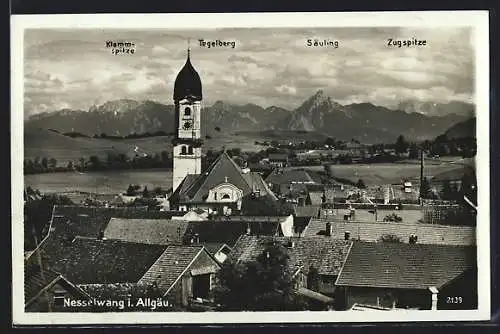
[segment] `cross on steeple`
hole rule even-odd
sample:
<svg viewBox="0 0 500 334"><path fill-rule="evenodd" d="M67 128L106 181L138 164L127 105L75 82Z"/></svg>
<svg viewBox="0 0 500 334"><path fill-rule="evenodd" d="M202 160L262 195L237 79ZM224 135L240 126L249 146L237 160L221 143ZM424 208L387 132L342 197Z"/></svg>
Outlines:
<svg viewBox="0 0 500 334"><path fill-rule="evenodd" d="M190 38L188 38L187 44L188 42L187 52L187 56L189 59L190 55Z"/></svg>

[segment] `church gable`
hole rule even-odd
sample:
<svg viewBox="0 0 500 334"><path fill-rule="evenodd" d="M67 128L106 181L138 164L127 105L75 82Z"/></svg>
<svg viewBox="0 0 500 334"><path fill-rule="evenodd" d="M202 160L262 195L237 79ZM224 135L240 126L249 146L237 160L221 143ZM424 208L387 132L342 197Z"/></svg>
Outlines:
<svg viewBox="0 0 500 334"><path fill-rule="evenodd" d="M241 170L224 151L213 164L209 167L207 171L200 175L196 181L186 190L184 194L180 194L182 199L183 198L187 197L188 201L193 202L206 202L210 195L214 196L213 191L220 187L229 190L228 194L230 197L240 193L241 197L252 192L252 188L245 179Z"/></svg>

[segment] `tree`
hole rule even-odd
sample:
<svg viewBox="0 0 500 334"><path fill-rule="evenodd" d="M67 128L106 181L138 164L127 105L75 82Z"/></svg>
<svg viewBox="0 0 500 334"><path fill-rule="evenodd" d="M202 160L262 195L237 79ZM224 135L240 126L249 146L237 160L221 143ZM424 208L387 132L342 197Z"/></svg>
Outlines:
<svg viewBox="0 0 500 334"><path fill-rule="evenodd" d="M429 199L433 197L433 193L432 192L430 183L428 179L424 177L422 180L420 187L420 197L424 199Z"/></svg>
<svg viewBox="0 0 500 334"><path fill-rule="evenodd" d="M47 169L48 167L48 159L44 157L41 162L41 164L43 168L43 169Z"/></svg>
<svg viewBox="0 0 500 334"><path fill-rule="evenodd" d="M447 200L451 200L455 198L456 197L453 193L450 180L449 181L448 179L443 181L443 187L440 194L442 199Z"/></svg>
<svg viewBox="0 0 500 334"><path fill-rule="evenodd" d="M142 197L145 198L149 198L149 192L147 188L147 186L145 186L143 191L142 193Z"/></svg>
<svg viewBox="0 0 500 334"><path fill-rule="evenodd" d="M397 139L395 145L394 144L395 151L398 155L407 152L409 145L403 135L400 135Z"/></svg>
<svg viewBox="0 0 500 334"><path fill-rule="evenodd" d="M419 157L419 150L416 144L415 143L411 143L409 147L409 159L418 159Z"/></svg>
<svg viewBox="0 0 500 334"><path fill-rule="evenodd" d="M40 199L30 200L25 203L24 210L24 215L25 219L24 224L24 238L25 242L24 244L25 250L31 250L35 248L35 237L38 243L44 238L48 231L51 216L54 205L71 205L75 204L66 196L52 195L43 195ZM32 191L33 193L40 194L38 190Z"/></svg>
<svg viewBox="0 0 500 334"><path fill-rule="evenodd" d="M403 218L399 216L394 213L388 215L386 215L383 220L385 222L402 222Z"/></svg>
<svg viewBox="0 0 500 334"><path fill-rule="evenodd" d="M51 158L48 160L48 164L49 168L54 169L57 167L57 160L55 158Z"/></svg>
<svg viewBox="0 0 500 334"><path fill-rule="evenodd" d="M366 187L366 186L363 180L361 179L359 179L356 185L357 187L361 189L365 189Z"/></svg>
<svg viewBox="0 0 500 334"><path fill-rule="evenodd" d="M379 240L383 242L387 242L400 243L402 242L400 237L396 235L390 234L385 234L387 235L382 235Z"/></svg>
<svg viewBox="0 0 500 334"><path fill-rule="evenodd" d="M217 304L221 305L221 309L227 311L289 311L306 309L306 303L294 292L295 280L288 265L289 257L284 247L280 245L269 243L255 260L244 263L226 262L218 274L218 283L214 290L214 297Z"/></svg>
<svg viewBox="0 0 500 334"><path fill-rule="evenodd" d="M67 169L71 171L74 169L73 163L72 161L68 161L67 165Z"/></svg>

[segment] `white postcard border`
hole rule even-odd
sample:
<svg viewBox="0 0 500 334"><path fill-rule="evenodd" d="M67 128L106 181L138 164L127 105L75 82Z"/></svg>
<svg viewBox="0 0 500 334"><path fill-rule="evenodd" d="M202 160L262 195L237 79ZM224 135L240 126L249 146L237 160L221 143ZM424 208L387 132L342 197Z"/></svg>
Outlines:
<svg viewBox="0 0 500 334"><path fill-rule="evenodd" d="M11 153L12 211L12 253L13 275L12 279L13 321L15 325L86 324L146 324L217 323L269 323L366 322L453 321L490 320L490 259L489 128L489 11L430 11L426 12L362 12L340 13L265 13L185 14L82 14L60 15L15 15L11 17ZM359 312L340 311L336 312L210 312L204 313L176 312L158 313L136 312L112 313L25 313L24 308L24 272L23 235L23 155L24 151L23 134L23 70L24 30L31 28L66 28L191 29L271 27L366 27L370 26L385 27L448 27L471 26L475 28L476 72L475 98L477 121L477 162L478 196L477 234L478 274L478 310L454 311L441 310L430 311L363 312L361 318Z"/></svg>

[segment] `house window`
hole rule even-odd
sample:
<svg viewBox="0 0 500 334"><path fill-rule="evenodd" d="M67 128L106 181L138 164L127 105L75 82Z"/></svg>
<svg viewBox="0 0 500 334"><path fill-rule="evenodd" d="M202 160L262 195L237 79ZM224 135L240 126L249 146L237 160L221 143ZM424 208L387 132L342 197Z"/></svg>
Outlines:
<svg viewBox="0 0 500 334"><path fill-rule="evenodd" d="M188 146L188 154L192 155L193 153L193 147L192 146Z"/></svg>
<svg viewBox="0 0 500 334"><path fill-rule="evenodd" d="M184 115L187 116L191 116L191 109L188 107L187 106L184 110Z"/></svg>
<svg viewBox="0 0 500 334"><path fill-rule="evenodd" d="M208 299L210 290L211 281L210 274L203 274L205 275L201 275L193 276L192 283L193 298L197 298Z"/></svg>
<svg viewBox="0 0 500 334"><path fill-rule="evenodd" d="M64 300L66 293L66 291L64 290L55 290L53 294L53 302L54 306L61 307L64 305Z"/></svg>
<svg viewBox="0 0 500 334"><path fill-rule="evenodd" d="M217 200L217 192L214 192L214 200Z"/></svg>
<svg viewBox="0 0 500 334"><path fill-rule="evenodd" d="M182 155L186 155L187 153L187 147L186 146L182 146L181 149L181 153Z"/></svg>

